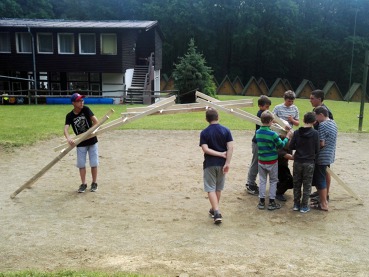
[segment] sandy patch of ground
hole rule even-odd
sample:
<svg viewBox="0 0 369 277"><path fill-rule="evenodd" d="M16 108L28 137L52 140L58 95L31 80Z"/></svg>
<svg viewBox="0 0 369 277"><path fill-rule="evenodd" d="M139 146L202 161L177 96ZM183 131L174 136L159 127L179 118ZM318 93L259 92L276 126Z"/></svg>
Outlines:
<svg viewBox="0 0 369 277"><path fill-rule="evenodd" d="M288 201L277 211L261 211L256 208L258 197L246 194L244 186L251 154L251 132L234 131L235 151L221 204L224 220L221 226L215 226L207 214L209 204L202 187L202 153L198 143L199 131L163 131L130 130L109 132L100 137L99 191L95 193L76 194L79 183L78 170L74 167L75 151L71 152L33 185L31 189L24 190L13 200L9 196L20 186L33 176L56 156L52 149L60 143L60 139L42 142L28 148L16 149L13 153L1 152L0 169L1 180L0 191L0 271L35 269L43 270L74 269L100 270L109 272L123 271L166 276L179 276L182 272L192 276L360 276L369 276L368 204L360 205L338 183L333 180L329 212L312 211L306 214L292 211L292 191L287 192ZM369 191L368 150L369 134L339 134L336 161L332 168L358 195L365 199Z"/></svg>

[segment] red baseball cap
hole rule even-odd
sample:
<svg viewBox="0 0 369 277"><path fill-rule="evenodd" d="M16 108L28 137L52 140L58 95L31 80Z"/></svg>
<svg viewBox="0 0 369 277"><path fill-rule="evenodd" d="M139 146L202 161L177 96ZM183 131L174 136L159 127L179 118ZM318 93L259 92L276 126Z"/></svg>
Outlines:
<svg viewBox="0 0 369 277"><path fill-rule="evenodd" d="M79 101L84 98L86 97L83 95L78 94L80 93L74 93L71 97L71 102L74 102Z"/></svg>

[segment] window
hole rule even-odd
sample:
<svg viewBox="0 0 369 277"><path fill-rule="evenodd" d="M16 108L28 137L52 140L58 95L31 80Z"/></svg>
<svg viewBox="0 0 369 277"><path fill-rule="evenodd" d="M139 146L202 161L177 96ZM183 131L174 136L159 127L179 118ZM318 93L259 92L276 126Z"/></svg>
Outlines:
<svg viewBox="0 0 369 277"><path fill-rule="evenodd" d="M100 73L90 73L90 81L93 82L100 82Z"/></svg>
<svg viewBox="0 0 369 277"><path fill-rule="evenodd" d="M32 53L32 48L31 35L28 33L16 33L16 39L17 53Z"/></svg>
<svg viewBox="0 0 369 277"><path fill-rule="evenodd" d="M106 55L116 55L117 53L117 41L116 34L101 34L101 54Z"/></svg>
<svg viewBox="0 0 369 277"><path fill-rule="evenodd" d="M38 33L37 36L37 41L38 53L53 53L53 38L51 33Z"/></svg>
<svg viewBox="0 0 369 277"><path fill-rule="evenodd" d="M10 38L10 37L9 33L0 33L0 53L11 53Z"/></svg>
<svg viewBox="0 0 369 277"><path fill-rule="evenodd" d="M58 53L61 54L74 54L75 50L74 49L74 38L73 34L65 33L62 33L58 34Z"/></svg>
<svg viewBox="0 0 369 277"><path fill-rule="evenodd" d="M82 54L96 54L96 41L95 34L79 34L79 53Z"/></svg>
<svg viewBox="0 0 369 277"><path fill-rule="evenodd" d="M90 85L91 95L100 95L100 84L96 84L92 83Z"/></svg>

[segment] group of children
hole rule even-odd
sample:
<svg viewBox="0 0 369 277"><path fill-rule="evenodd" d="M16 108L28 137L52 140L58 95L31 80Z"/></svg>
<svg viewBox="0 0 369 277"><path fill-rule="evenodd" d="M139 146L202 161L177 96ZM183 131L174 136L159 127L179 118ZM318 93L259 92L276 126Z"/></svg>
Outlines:
<svg viewBox="0 0 369 277"><path fill-rule="evenodd" d="M261 121L261 125L256 125L256 130L252 142L252 158L246 184L246 189L248 193L259 196L258 209L265 209L267 181L269 177L268 210L275 210L282 206L274 200L286 201L284 194L288 189L293 188L294 201L293 210L305 213L312 208L328 211L330 177L326 169L334 162L337 134L337 127L333 119L333 115L323 103L324 99L324 92L320 90L311 92L310 101L314 108L314 112L307 112L304 116L304 125L293 132L293 126L299 126L299 109L294 105L295 95L294 91L286 91L284 95L284 103L275 106L273 112L268 111L272 101L266 96L262 95L258 100L259 110L257 114ZM222 223L222 216L219 209L219 202L225 182L225 174L228 173L233 152L233 138L229 129L219 124L219 117L217 111L213 109L207 109L206 116L209 126L200 133L200 145L204 153L203 173L204 189L207 193L211 206L209 213L214 219L214 224ZM64 129L64 134L69 144L74 146L74 140L70 137L69 129L71 125L76 135L84 132L97 123L97 119L91 110L83 104L83 96L76 93L70 98L74 109L67 114ZM78 190L79 194L85 192L87 188L86 179L86 155L89 154L92 179L90 192L95 192L97 188L98 144L95 136L77 145L77 166L79 170L82 183ZM281 136L270 128L275 121L275 115L286 122L286 136ZM312 184L317 187L317 195L313 194L315 200L309 207L309 200ZM293 175L292 177L288 166L288 160L293 160ZM256 183L256 178L259 173L259 188Z"/></svg>
<svg viewBox="0 0 369 277"><path fill-rule="evenodd" d="M294 131L292 127L300 125L298 108L294 105L295 95L294 91L286 91L284 95L284 103L275 106L273 112L269 111L271 100L266 96L262 95L258 100L259 110L257 114L261 121L261 126L256 125L256 130L252 142L252 157L247 177L246 188L248 193L259 196L258 209L266 209L266 195L267 181L269 177L269 202L267 206L267 210L275 210L282 206L274 200L286 201L284 194L288 189L293 188L293 195L294 201L293 210L305 213L312 208L328 211L328 195L330 180L327 167L334 162L337 134L337 127L329 110L323 103L324 99L324 92L320 90L311 92L310 101L315 110L305 113L303 120L303 126ZM211 207L209 213L214 219L214 223L218 224L222 222L222 218L219 208L220 195L224 187L225 175L228 171L233 151L232 136L230 130L218 123L218 113L210 108L206 113L206 118L210 125L200 133L200 145L204 152L204 187L209 196ZM286 122L286 135L279 135L270 128L275 122L275 115ZM309 198L317 194L311 194L312 185L316 186L318 197L312 198L314 200L309 206ZM288 160L293 160L293 177L291 173L288 164ZM259 175L259 187L256 183L257 175Z"/></svg>

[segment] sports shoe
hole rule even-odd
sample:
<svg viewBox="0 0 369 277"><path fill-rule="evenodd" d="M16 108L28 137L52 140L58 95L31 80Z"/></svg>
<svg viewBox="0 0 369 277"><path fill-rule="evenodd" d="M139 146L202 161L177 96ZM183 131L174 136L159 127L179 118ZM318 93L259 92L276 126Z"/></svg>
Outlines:
<svg viewBox="0 0 369 277"><path fill-rule="evenodd" d="M259 190L258 186L254 185L250 185L246 184L246 189L247 193L251 194L252 195L257 195L259 194Z"/></svg>
<svg viewBox="0 0 369 277"><path fill-rule="evenodd" d="M211 209L209 211L209 217L210 215L213 219L214 217L214 211L215 210Z"/></svg>
<svg viewBox="0 0 369 277"><path fill-rule="evenodd" d="M265 202L261 201L260 200L257 206L258 209L264 209L265 207Z"/></svg>
<svg viewBox="0 0 369 277"><path fill-rule="evenodd" d="M281 207L281 205L280 204L275 202L276 201L271 201L270 203L269 201L268 210L273 210L282 208Z"/></svg>
<svg viewBox="0 0 369 277"><path fill-rule="evenodd" d="M94 181L91 185L90 191L92 192L96 192L98 190L98 186L96 182L95 184Z"/></svg>
<svg viewBox="0 0 369 277"><path fill-rule="evenodd" d="M310 209L307 205L306 207L302 207L300 210L301 213L306 213L310 211Z"/></svg>
<svg viewBox="0 0 369 277"><path fill-rule="evenodd" d="M277 194L276 197L277 200L285 202L286 200L287 202L287 200L283 194Z"/></svg>
<svg viewBox="0 0 369 277"><path fill-rule="evenodd" d="M81 184L78 190L78 193L84 193L86 191L87 185L88 184Z"/></svg>
<svg viewBox="0 0 369 277"><path fill-rule="evenodd" d="M300 209L300 205L298 204L294 204L293 209L293 211L299 211Z"/></svg>
<svg viewBox="0 0 369 277"><path fill-rule="evenodd" d="M218 224L222 223L222 215L219 213L218 213L214 215L214 224Z"/></svg>

